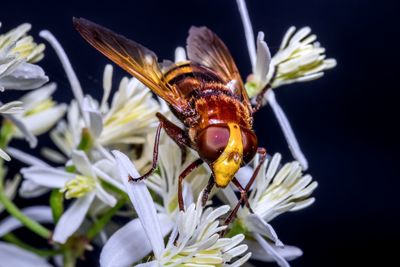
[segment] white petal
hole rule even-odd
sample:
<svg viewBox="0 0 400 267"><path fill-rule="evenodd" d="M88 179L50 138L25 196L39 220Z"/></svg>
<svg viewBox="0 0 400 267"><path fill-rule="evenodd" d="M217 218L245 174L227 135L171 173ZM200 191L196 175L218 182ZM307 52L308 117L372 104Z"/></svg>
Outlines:
<svg viewBox="0 0 400 267"><path fill-rule="evenodd" d="M7 89L13 89L22 90L38 88L48 81L49 79L45 74L42 68L36 65L30 63L22 62L15 70L6 76L0 78L0 82L2 86Z"/></svg>
<svg viewBox="0 0 400 267"><path fill-rule="evenodd" d="M245 33L247 45L252 67L254 68L256 64L256 53L255 40L253 31L246 4L244 0L237 0L237 2L242 21Z"/></svg>
<svg viewBox="0 0 400 267"><path fill-rule="evenodd" d="M273 90L269 90L266 95L267 95L267 99L280 125L288 144L294 158L299 161L303 168L303 170L307 170L308 166L307 160L302 152L289 122L285 114L280 106L276 100Z"/></svg>
<svg viewBox="0 0 400 267"><path fill-rule="evenodd" d="M97 197L102 201L111 207L114 207L117 202L116 198L103 189L101 185L97 183L96 186L96 190L95 192Z"/></svg>
<svg viewBox="0 0 400 267"><path fill-rule="evenodd" d="M14 245L3 242L0 242L0 267L23 267L30 266L51 267L51 265L43 258L35 254L22 249Z"/></svg>
<svg viewBox="0 0 400 267"><path fill-rule="evenodd" d="M101 111L105 111L107 106L107 102L109 98L112 87L112 81L113 67L111 64L107 64L105 67L103 77L103 95L100 107Z"/></svg>
<svg viewBox="0 0 400 267"><path fill-rule="evenodd" d="M38 158L37 158L18 149L12 147L8 147L7 150L10 155L14 158L28 165L45 167L49 167L49 165L43 161Z"/></svg>
<svg viewBox="0 0 400 267"><path fill-rule="evenodd" d="M52 223L53 219L52 215L51 208L47 206L31 206L33 207L26 208L21 210L23 214L24 214L28 217L40 223ZM0 224L0 237L1 237L10 232L11 232L16 229L23 226L21 222L14 217L10 216L1 221Z"/></svg>
<svg viewBox="0 0 400 267"><path fill-rule="evenodd" d="M136 265L134 266L137 267L159 267L160 265L158 261L154 260L155 261L152 261Z"/></svg>
<svg viewBox="0 0 400 267"><path fill-rule="evenodd" d="M79 172L84 175L90 177L96 177L94 171L90 162L87 156L83 151L79 150L74 150L72 153L72 159L73 163Z"/></svg>
<svg viewBox="0 0 400 267"><path fill-rule="evenodd" d="M177 47L175 50L175 63L180 62L186 61L187 60L186 57L186 52L184 48L182 47Z"/></svg>
<svg viewBox="0 0 400 267"><path fill-rule="evenodd" d="M151 252L152 248L139 219L135 219L130 222L113 234L104 246L100 255L100 263L102 267L123 267L128 266L138 261ZM158 214L158 218L160 223L163 236L166 236L171 230L173 226L173 223L169 217L163 214Z"/></svg>
<svg viewBox="0 0 400 267"><path fill-rule="evenodd" d="M132 163L126 155L118 151L112 151L115 157L119 166L120 174L122 180L127 190L129 196L134 206L140 220L152 246L156 259L160 259L164 247L164 243L159 223L156 214L156 209L152 198L144 182L130 183L128 180L128 176L135 177L139 177L140 175L137 171Z"/></svg>
<svg viewBox="0 0 400 267"><path fill-rule="evenodd" d="M99 178L123 191L126 191L124 185L117 180L110 176L105 172L101 169L100 165L96 165L100 167L93 167L93 169L95 173ZM105 160L101 162L104 162L109 160Z"/></svg>
<svg viewBox="0 0 400 267"><path fill-rule="evenodd" d="M245 240L244 243L248 245L249 251L252 252L252 259L269 262L274 261L276 259L272 257L271 254L266 253L262 246L257 242L248 240ZM278 254L285 259L290 261L299 257L303 254L302 250L298 248L298 247L285 245L284 247L276 247L275 249Z"/></svg>
<svg viewBox="0 0 400 267"><path fill-rule="evenodd" d="M263 32L259 32L257 39L257 55L255 67L253 70L253 72L257 81L260 82L262 87L266 85L267 81L266 82L267 75L269 71L271 60L271 54L267 45L265 41L264 40L264 34Z"/></svg>
<svg viewBox="0 0 400 267"><path fill-rule="evenodd" d="M290 266L286 260L277 252L276 248L267 242L262 236L258 234L254 234L254 236L260 245L264 250L267 254L271 255L271 256L276 262L279 266L284 267L290 267Z"/></svg>
<svg viewBox="0 0 400 267"><path fill-rule="evenodd" d="M21 185L21 186L19 190L19 195L24 198L34 198L42 195L50 191L50 188L39 185L34 182L30 180L24 180Z"/></svg>
<svg viewBox="0 0 400 267"><path fill-rule="evenodd" d="M254 171L252 167L248 166L243 166L245 167L240 168L238 172L236 173L235 178L238 180L242 187L246 187ZM253 188L254 184L254 182L252 186Z"/></svg>
<svg viewBox="0 0 400 267"><path fill-rule="evenodd" d="M3 150L0 148L0 157L7 161L10 161L11 159L9 155Z"/></svg>
<svg viewBox="0 0 400 267"><path fill-rule="evenodd" d="M67 108L67 105L63 104L58 105L38 113L25 117L21 118L22 121L26 126L30 132L37 136L42 134L46 132L51 128L63 117L65 112ZM16 137L21 137L23 133L16 133Z"/></svg>
<svg viewBox="0 0 400 267"><path fill-rule="evenodd" d="M31 148L37 147L36 146L38 141L37 140L37 139L29 129L24 123L22 120L12 114L2 114L3 116L4 117L10 120L18 129L22 134L22 135L29 144Z"/></svg>
<svg viewBox="0 0 400 267"><path fill-rule="evenodd" d="M46 39L49 42L56 52L63 66L68 78L73 92L75 97L77 100L78 104L82 111L83 93L83 92L80 84L69 60L65 52L58 41L57 40L49 31L45 30L44 30L39 33L39 34L42 38Z"/></svg>
<svg viewBox="0 0 400 267"><path fill-rule="evenodd" d="M32 166L28 168L23 168L21 171L25 179L28 179L36 183L36 184L52 188L60 188L64 187L65 183L71 179L75 177L75 175L64 171L49 167Z"/></svg>
<svg viewBox="0 0 400 267"><path fill-rule="evenodd" d="M0 113L6 113L11 114L20 113L24 110L22 106L23 104L23 102L19 101L12 101L5 104L1 104L0 102Z"/></svg>
<svg viewBox="0 0 400 267"><path fill-rule="evenodd" d="M89 118L89 128L91 133L96 137L100 136L101 133L103 128L103 119L101 114L98 109L94 108L94 102L93 104L91 98L87 97L84 98L83 107L84 111L88 114Z"/></svg>
<svg viewBox="0 0 400 267"><path fill-rule="evenodd" d="M249 229L250 230L254 232L262 235L268 238L275 243L276 246L283 246L283 243L279 240L275 231L271 225L266 222L257 214L249 214L246 218L246 225Z"/></svg>
<svg viewBox="0 0 400 267"><path fill-rule="evenodd" d="M43 101L47 99L54 93L57 88L57 87L56 83L52 82L42 87L30 92L26 94L22 97L20 99L23 103L24 108L27 110L34 108L37 104L38 103Z"/></svg>
<svg viewBox="0 0 400 267"><path fill-rule="evenodd" d="M79 228L83 221L87 213L90 206L94 199L95 195L94 193L90 193L85 196L76 200L66 211L61 217L54 230L53 240L59 243L65 243L70 236Z"/></svg>

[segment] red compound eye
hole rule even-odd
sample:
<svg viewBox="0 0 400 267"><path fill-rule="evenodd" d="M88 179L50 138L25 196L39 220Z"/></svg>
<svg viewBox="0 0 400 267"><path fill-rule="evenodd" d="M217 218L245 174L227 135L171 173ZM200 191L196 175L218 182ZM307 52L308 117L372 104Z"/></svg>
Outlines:
<svg viewBox="0 0 400 267"><path fill-rule="evenodd" d="M214 125L206 128L201 131L200 132L197 137L197 141L198 151L201 158L210 163L215 161L221 154L225 148L227 144L229 139L230 133L229 129L227 125L222 125L214 126Z"/></svg>
<svg viewBox="0 0 400 267"><path fill-rule="evenodd" d="M256 154L258 145L258 141L256 136L254 132L248 129L242 128L241 127L242 132L243 152L243 158L244 164L246 164L250 162Z"/></svg>

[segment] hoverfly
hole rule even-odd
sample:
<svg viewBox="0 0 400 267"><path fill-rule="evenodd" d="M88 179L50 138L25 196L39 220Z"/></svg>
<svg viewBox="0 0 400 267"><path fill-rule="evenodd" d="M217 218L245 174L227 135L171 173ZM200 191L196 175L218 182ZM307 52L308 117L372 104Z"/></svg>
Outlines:
<svg viewBox="0 0 400 267"><path fill-rule="evenodd" d="M203 206L206 201L211 190L215 185L220 188L224 188L232 181L241 193L240 201L227 217L226 223L230 222L236 214L238 209L243 203L252 211L247 199L247 194L266 156L266 150L258 147L257 137L252 129L253 119L253 113L257 109L252 107L235 63L228 49L218 36L206 27L191 27L187 41L187 52L189 61L170 65L166 71L162 71L158 63L155 53L133 41L108 29L82 18L73 18L74 25L78 32L94 47L140 81L168 103L172 112L185 125L184 130L170 121L160 113L156 113L160 123L156 133L152 166L147 173L140 177L128 177L132 181L138 181L147 178L157 168L159 137L162 128L178 145L182 149L190 148L198 152L199 158L189 165L179 176L178 193L178 201L180 210L184 210L182 191L183 179L192 171L205 162L210 166L212 173L203 195ZM237 171L252 160L256 153L260 153L261 159L250 180L246 187L242 187L235 177Z"/></svg>

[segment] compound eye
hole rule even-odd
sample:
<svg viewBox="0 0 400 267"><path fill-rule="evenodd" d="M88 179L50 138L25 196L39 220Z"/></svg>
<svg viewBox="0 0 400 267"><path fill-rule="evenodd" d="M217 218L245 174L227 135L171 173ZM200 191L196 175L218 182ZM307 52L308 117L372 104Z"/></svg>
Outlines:
<svg viewBox="0 0 400 267"><path fill-rule="evenodd" d="M255 134L252 130L241 128L242 132L243 152L243 160L245 164L249 163L253 158L257 152L258 142L257 138Z"/></svg>
<svg viewBox="0 0 400 267"><path fill-rule="evenodd" d="M224 150L229 140L230 132L228 126L220 125L218 126L210 126L204 129L198 134L197 139L198 152L200 157L204 159L210 163L215 161L221 154Z"/></svg>

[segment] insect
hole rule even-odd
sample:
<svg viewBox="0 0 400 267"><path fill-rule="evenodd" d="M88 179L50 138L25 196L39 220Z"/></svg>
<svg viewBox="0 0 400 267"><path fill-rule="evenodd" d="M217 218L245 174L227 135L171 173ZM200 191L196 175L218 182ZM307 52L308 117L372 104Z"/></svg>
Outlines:
<svg viewBox="0 0 400 267"><path fill-rule="evenodd" d="M234 217L239 207L244 204L252 211L247 199L247 194L266 156L266 150L258 147L257 137L253 131L253 114L258 108L259 102L253 107L250 102L239 73L231 54L219 37L206 27L191 27L187 41L187 52L189 61L177 64L171 64L166 71L162 71L155 54L147 48L108 29L82 18L73 18L74 26L84 39L106 56L139 80L169 104L171 110L184 125L183 130L158 112L159 125L156 133L152 166L150 170L141 177L128 177L132 181L139 181L148 177L157 168L159 137L162 128L178 145L182 149L190 148L198 152L199 158L189 165L179 176L178 191L178 201L180 210L184 210L182 191L182 184L185 177L204 162L210 166L212 174L204 191L202 200L204 206L212 187L224 188L232 181L241 193L240 200L225 220L228 224ZM242 187L235 176L240 167L245 165L252 160L256 153L260 153L260 161L246 187ZM263 100L257 96L258 101Z"/></svg>

